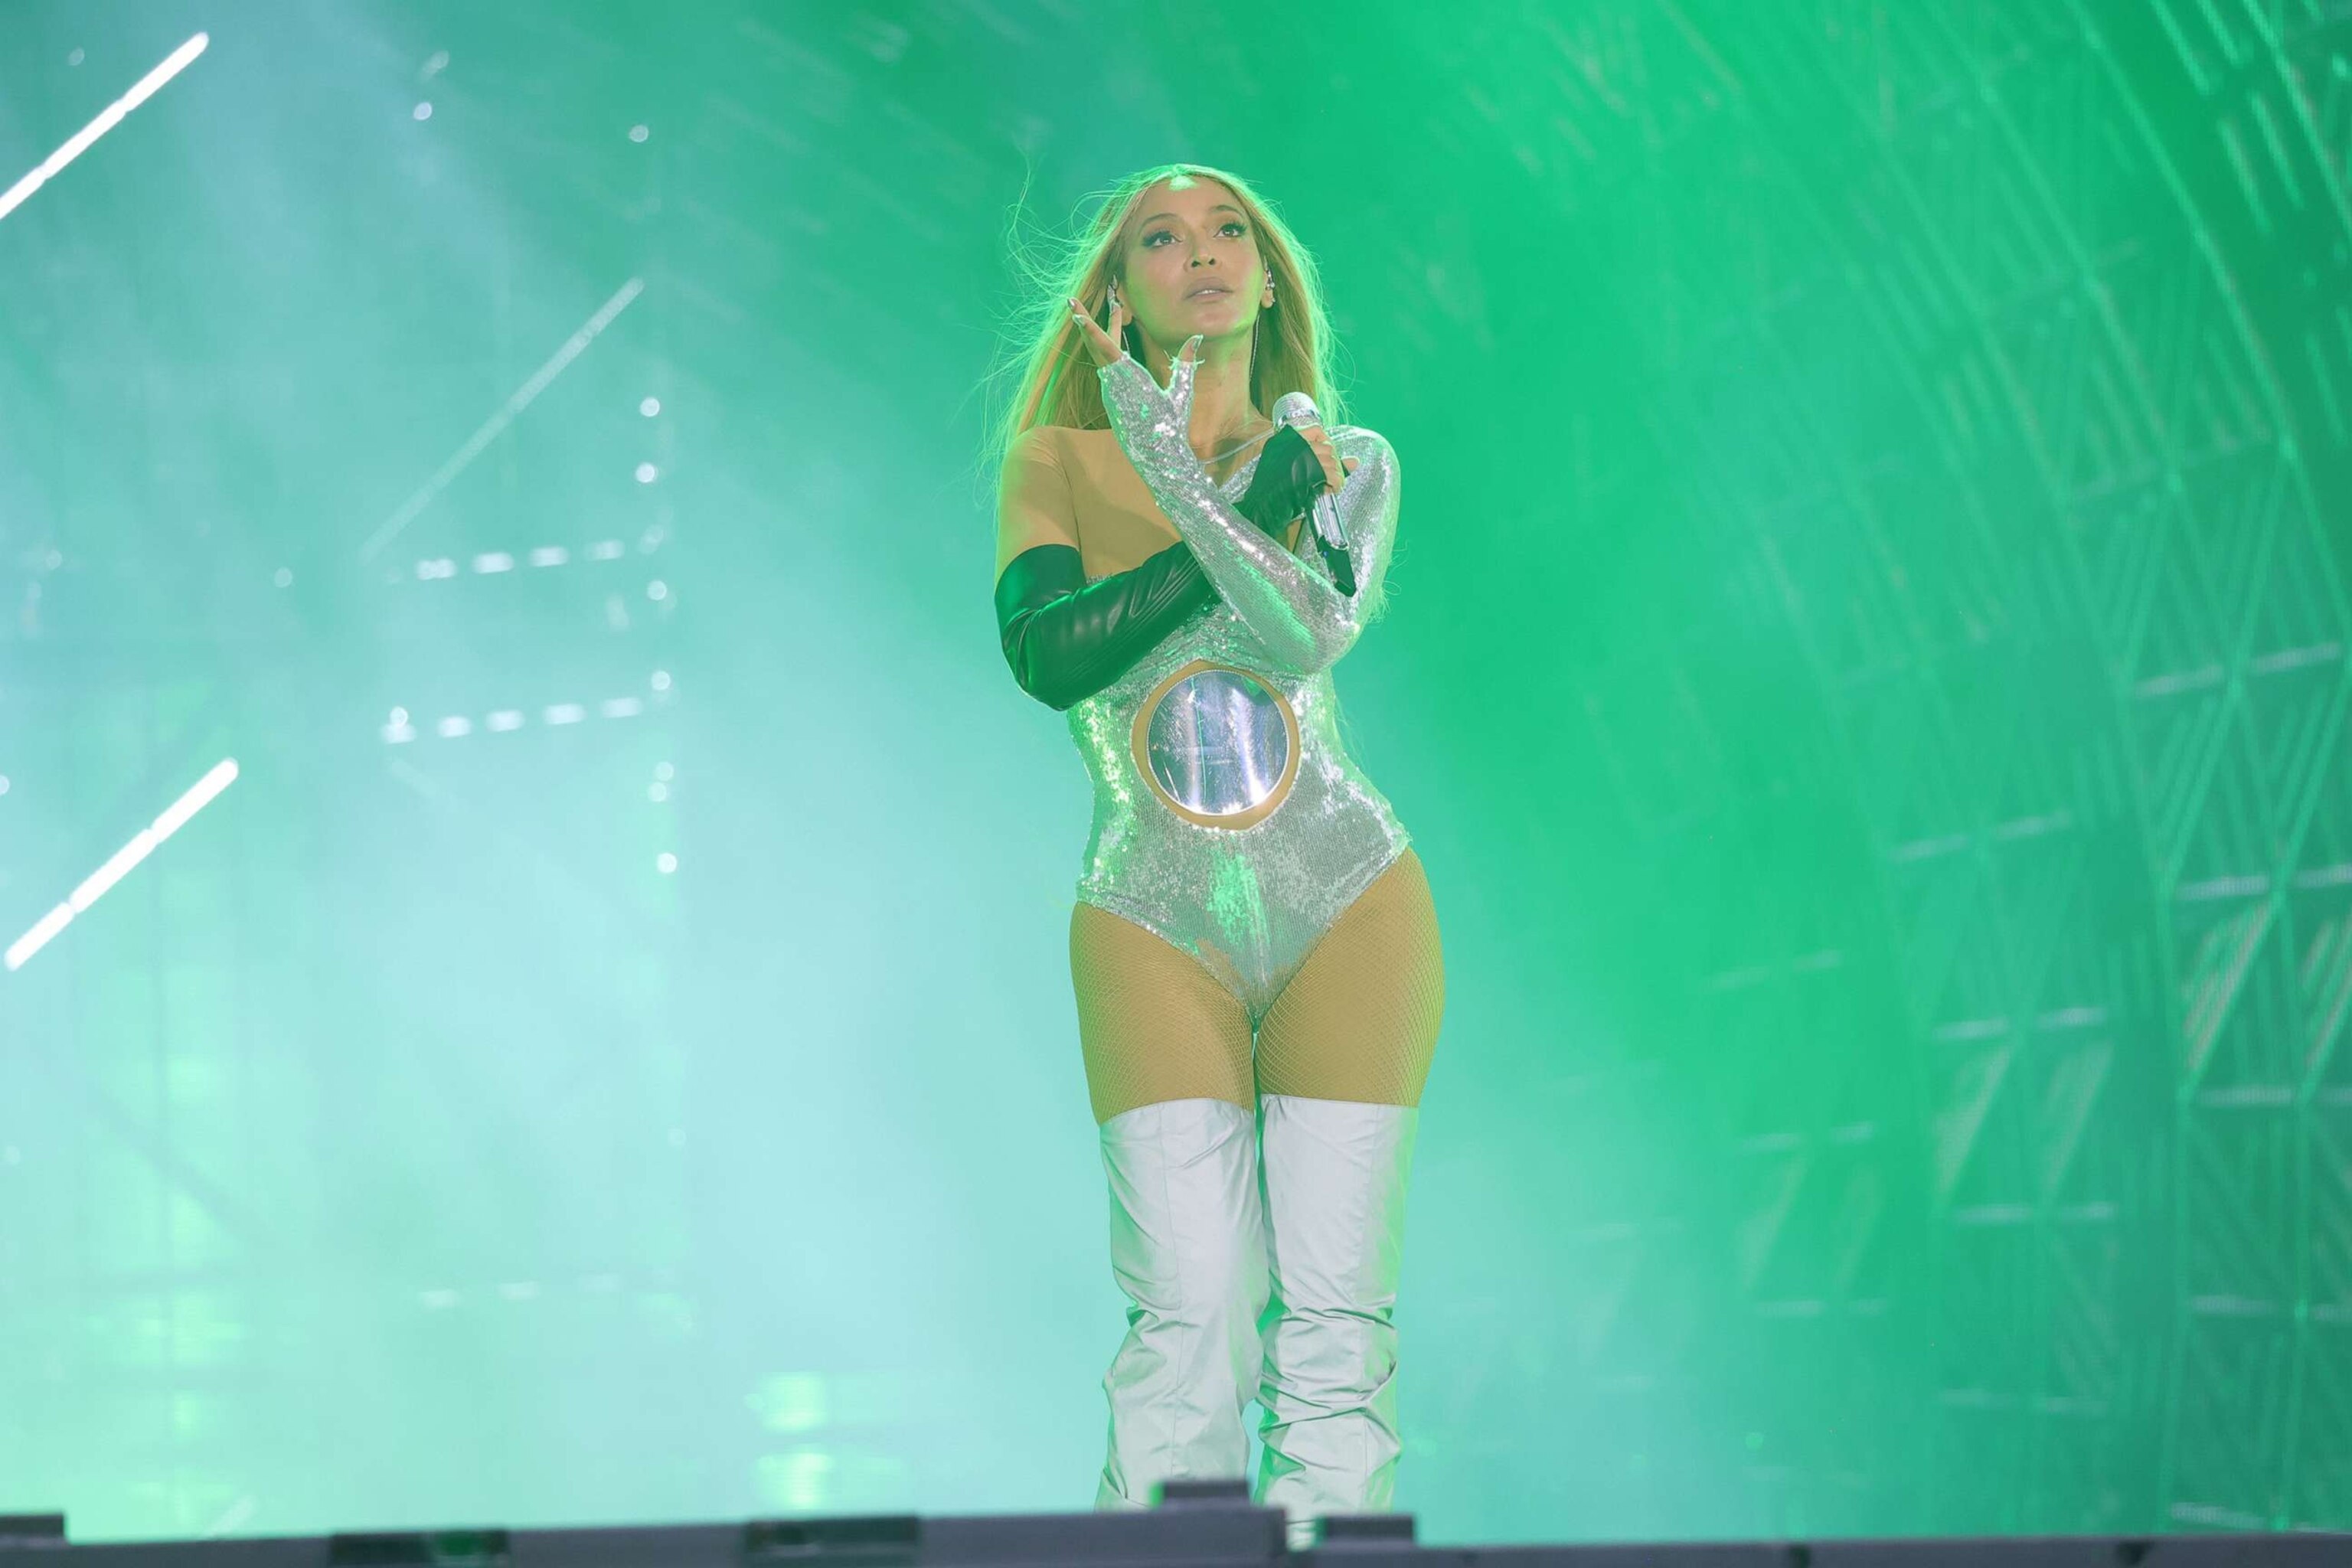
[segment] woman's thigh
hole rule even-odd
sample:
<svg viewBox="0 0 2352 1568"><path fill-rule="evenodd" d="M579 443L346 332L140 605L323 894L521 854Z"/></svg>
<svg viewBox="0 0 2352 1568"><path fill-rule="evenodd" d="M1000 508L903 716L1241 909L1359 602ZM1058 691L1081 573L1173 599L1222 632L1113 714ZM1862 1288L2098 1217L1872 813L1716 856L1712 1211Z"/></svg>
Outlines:
<svg viewBox="0 0 2352 1568"><path fill-rule="evenodd" d="M1244 1005L1192 956L1147 929L1081 900L1074 906L1070 930L1070 960L1090 1102L1097 1124L1139 1106L1173 1100L1216 1097L1255 1110L1250 1022Z"/></svg>
<svg viewBox="0 0 2352 1568"><path fill-rule="evenodd" d="M1256 1045L1256 1086L1265 1093L1418 1106L1441 1024L1444 992L1442 948L1430 889L1418 856L1409 847L1337 919L1260 1021Z"/></svg>

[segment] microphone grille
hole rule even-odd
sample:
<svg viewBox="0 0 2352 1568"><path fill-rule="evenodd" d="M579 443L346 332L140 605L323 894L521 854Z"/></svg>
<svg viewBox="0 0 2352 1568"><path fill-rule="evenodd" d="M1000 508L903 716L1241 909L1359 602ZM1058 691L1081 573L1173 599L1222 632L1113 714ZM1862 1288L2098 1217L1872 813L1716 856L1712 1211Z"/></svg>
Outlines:
<svg viewBox="0 0 2352 1568"><path fill-rule="evenodd" d="M1304 392L1294 391L1283 395L1274 405L1272 416L1277 426L1316 425L1321 423L1319 413L1312 397Z"/></svg>

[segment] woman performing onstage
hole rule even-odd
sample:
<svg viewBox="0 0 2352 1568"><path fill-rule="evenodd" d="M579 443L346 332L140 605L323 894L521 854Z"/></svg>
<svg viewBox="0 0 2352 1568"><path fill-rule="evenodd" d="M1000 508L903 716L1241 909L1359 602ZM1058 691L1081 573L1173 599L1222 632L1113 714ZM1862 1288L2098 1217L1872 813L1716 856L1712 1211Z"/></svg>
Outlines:
<svg viewBox="0 0 2352 1568"><path fill-rule="evenodd" d="M1064 711L1093 782L1094 818L1068 935L1082 1055L1112 1199L1113 1273L1130 1301L1128 1332L1104 1380L1111 1418L1097 1507L1149 1506L1160 1480L1245 1475L1247 1403L1262 1406L1258 1501L1286 1510L1294 1543L1312 1542L1315 1516L1388 1509L1399 1451L1394 1307L1408 1163L1444 1001L1442 954L1430 889L1406 831L1343 745L1331 668L1379 612L1400 507L1398 459L1380 434L1346 424L1276 423L1277 400L1299 392L1337 418L1313 261L1242 179L1180 163L1130 177L1103 205L1027 361L1004 425L994 597L1003 651L1023 690Z"/></svg>

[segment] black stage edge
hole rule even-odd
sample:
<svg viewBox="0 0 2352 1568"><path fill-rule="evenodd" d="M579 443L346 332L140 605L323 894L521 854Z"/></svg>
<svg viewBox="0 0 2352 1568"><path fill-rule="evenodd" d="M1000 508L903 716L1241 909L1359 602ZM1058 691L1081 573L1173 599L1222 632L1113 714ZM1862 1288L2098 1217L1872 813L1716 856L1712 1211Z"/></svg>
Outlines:
<svg viewBox="0 0 2352 1568"><path fill-rule="evenodd" d="M1241 1482L1172 1484L1156 1510L1071 1514L803 1519L702 1525L564 1529L477 1529L71 1545L62 1515L0 1515L0 1563L12 1568L1012 1568L1100 1564L1107 1568L1260 1568L1279 1563L1330 1568L2352 1568L2352 1533L2318 1532L1885 1539L1433 1548L1416 1543L1412 1515L1391 1513L1319 1520L1318 1545L1304 1551L1286 1550L1282 1514L1251 1505Z"/></svg>

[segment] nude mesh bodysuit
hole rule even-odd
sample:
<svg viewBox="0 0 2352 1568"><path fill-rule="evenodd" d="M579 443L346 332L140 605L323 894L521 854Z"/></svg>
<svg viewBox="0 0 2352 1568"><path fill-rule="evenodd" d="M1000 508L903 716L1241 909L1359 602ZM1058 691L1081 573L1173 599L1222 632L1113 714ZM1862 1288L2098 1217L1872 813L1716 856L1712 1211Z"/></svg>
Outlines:
<svg viewBox="0 0 2352 1568"><path fill-rule="evenodd" d="M1399 479L1393 449L1375 431L1342 425L1328 430L1335 452L1357 462L1337 496L1359 591L1343 596L1323 560L1292 551L1232 510L1255 468L1255 457L1219 486L1203 469L1186 438L1191 369L1180 360L1165 393L1131 357L1100 372L1111 430L1034 427L1014 447L1006 476L1016 524L1001 537L999 564L1050 536L1055 519L1087 518L1080 547L1090 583L1170 544L1170 526L1190 547L1218 594L1116 681L1068 709L1070 729L1092 780L1095 811L1076 897L1148 930L1194 958L1242 1003L1254 1027L1334 921L1408 848L1411 837L1344 745L1330 668L1378 610L1398 510Z"/></svg>

